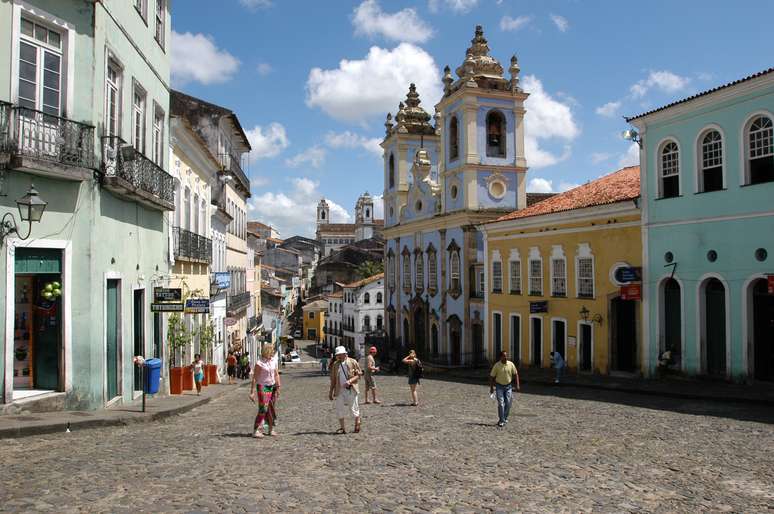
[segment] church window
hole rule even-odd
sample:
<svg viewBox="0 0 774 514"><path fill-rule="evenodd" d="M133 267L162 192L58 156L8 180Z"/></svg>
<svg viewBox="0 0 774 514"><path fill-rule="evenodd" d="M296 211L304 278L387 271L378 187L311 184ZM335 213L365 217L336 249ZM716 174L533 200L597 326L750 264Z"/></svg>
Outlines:
<svg viewBox="0 0 774 514"><path fill-rule="evenodd" d="M403 272L403 288L405 293L410 293L411 289L411 275L410 254L408 250L404 248L403 255L403 266L402 264Z"/></svg>
<svg viewBox="0 0 774 514"><path fill-rule="evenodd" d="M699 191L707 192L721 190L723 187L723 158L722 137L719 131L715 130L710 130L704 134L701 140L701 171L699 177Z"/></svg>
<svg viewBox="0 0 774 514"><path fill-rule="evenodd" d="M365 217L368 218L370 217L370 210L368 209L366 209L365 213Z"/></svg>
<svg viewBox="0 0 774 514"><path fill-rule="evenodd" d="M437 255L435 250L431 245L427 252L428 264L428 282L427 287L428 293L432 296L436 295L438 278L437 273Z"/></svg>
<svg viewBox="0 0 774 514"><path fill-rule="evenodd" d="M748 150L747 169L747 183L752 184L756 184L774 181L774 129L771 118L762 115L754 118L749 126L747 133L747 146Z"/></svg>
<svg viewBox="0 0 774 514"><path fill-rule="evenodd" d="M680 192L679 177L679 149L676 142L672 141L668 141L661 147L660 156L660 162L661 198L670 198L679 196Z"/></svg>
<svg viewBox="0 0 774 514"><path fill-rule="evenodd" d="M377 304L381 304L383 301L383 296L381 292L377 292L376 298L376 302Z"/></svg>
<svg viewBox="0 0 774 514"><path fill-rule="evenodd" d="M364 304L370 304L370 295L367 291L364 295Z"/></svg>
<svg viewBox="0 0 774 514"><path fill-rule="evenodd" d="M390 154L388 168L389 166L389 187L394 189L395 185L395 167L394 158L393 154Z"/></svg>
<svg viewBox="0 0 774 514"><path fill-rule="evenodd" d="M461 284L460 283L460 256L458 251L454 251L451 255L450 262L450 288L452 291L459 292Z"/></svg>
<svg viewBox="0 0 774 514"><path fill-rule="evenodd" d="M457 117L453 116L450 121L449 126L449 160L452 161L459 157L459 133Z"/></svg>
<svg viewBox="0 0 774 514"><path fill-rule="evenodd" d="M326 216L325 217L325 213L323 210L321 213L321 219L324 220Z"/></svg>
<svg viewBox="0 0 774 514"><path fill-rule="evenodd" d="M415 252L415 285L417 293L422 293L424 286L424 257L422 251Z"/></svg>
<svg viewBox="0 0 774 514"><path fill-rule="evenodd" d="M486 155L490 157L505 157L506 153L505 148L505 120L503 116L499 111L494 110L489 112L486 119Z"/></svg>

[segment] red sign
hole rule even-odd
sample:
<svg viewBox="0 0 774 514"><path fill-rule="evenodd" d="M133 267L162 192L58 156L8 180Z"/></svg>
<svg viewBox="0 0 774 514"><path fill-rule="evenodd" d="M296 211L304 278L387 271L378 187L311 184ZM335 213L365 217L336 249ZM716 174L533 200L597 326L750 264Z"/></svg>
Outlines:
<svg viewBox="0 0 774 514"><path fill-rule="evenodd" d="M774 295L774 275L768 275L768 293Z"/></svg>
<svg viewBox="0 0 774 514"><path fill-rule="evenodd" d="M224 324L227 326L232 326L237 324L237 320L233 318L227 318L224 320Z"/></svg>
<svg viewBox="0 0 774 514"><path fill-rule="evenodd" d="M642 292L641 284L636 283L634 284L629 284L621 287L620 292L620 296L622 300L641 300Z"/></svg>

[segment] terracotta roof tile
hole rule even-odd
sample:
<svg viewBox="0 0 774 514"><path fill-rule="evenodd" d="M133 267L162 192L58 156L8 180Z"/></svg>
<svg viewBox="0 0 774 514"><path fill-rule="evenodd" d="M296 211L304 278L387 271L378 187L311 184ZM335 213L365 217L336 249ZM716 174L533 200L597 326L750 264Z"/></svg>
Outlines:
<svg viewBox="0 0 774 514"><path fill-rule="evenodd" d="M338 234L343 233L354 233L356 228L356 224L348 224L339 223L335 224L327 224L321 225L318 230L320 234L334 233Z"/></svg>
<svg viewBox="0 0 774 514"><path fill-rule="evenodd" d="M348 284L343 285L343 287L350 288L360 287L376 281L381 279L384 277L384 273L380 273L364 279L359 281Z"/></svg>
<svg viewBox="0 0 774 514"><path fill-rule="evenodd" d="M622 169L598 179L546 199L524 209L515 211L499 218L489 223L523 218L572 210L608 204L634 199L640 196L640 170L638 165Z"/></svg>
<svg viewBox="0 0 774 514"><path fill-rule="evenodd" d="M526 198L527 208L535 204L551 197L556 196L557 193L532 193L526 193Z"/></svg>

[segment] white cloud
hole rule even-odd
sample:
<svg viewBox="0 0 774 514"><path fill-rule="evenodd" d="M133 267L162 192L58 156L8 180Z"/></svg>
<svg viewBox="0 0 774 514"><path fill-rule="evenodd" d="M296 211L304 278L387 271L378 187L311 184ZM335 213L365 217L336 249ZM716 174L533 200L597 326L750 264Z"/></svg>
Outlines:
<svg viewBox="0 0 774 514"><path fill-rule="evenodd" d="M406 8L394 13L383 12L377 0L366 0L353 11L352 22L355 27L355 34L373 37L379 35L389 40L417 43L423 43L432 37L433 29L421 19L414 8Z"/></svg>
<svg viewBox="0 0 774 514"><path fill-rule="evenodd" d="M273 122L266 126L257 125L252 129L245 132L252 148L250 155L250 160L254 162L258 159L275 157L281 152L288 147L290 143L287 137L285 128L281 123Z"/></svg>
<svg viewBox="0 0 774 514"><path fill-rule="evenodd" d="M296 155L290 158L285 160L285 164L290 167L295 168L300 166L306 164L314 168L318 168L325 162L326 154L326 150L318 145L315 145Z"/></svg>
<svg viewBox="0 0 774 514"><path fill-rule="evenodd" d="M372 46L364 60L341 60L338 68L325 70L320 68L314 68L310 71L306 86L306 104L310 107L318 107L333 118L341 121L363 123L376 115L383 116L388 112L395 112L398 102L404 99L410 83L415 83L426 110L432 112L434 106L441 96L440 72L432 56L420 48L410 43L402 43L391 50Z"/></svg>
<svg viewBox="0 0 774 514"><path fill-rule="evenodd" d="M172 80L177 85L183 84L194 81L206 85L225 82L231 79L238 69L240 64L239 60L225 50L219 49L211 36L199 33L193 34L188 32L180 34L172 30L172 40L170 45L172 54L170 59Z"/></svg>
<svg viewBox="0 0 774 514"><path fill-rule="evenodd" d="M623 102L617 101L612 101L607 103L602 106L596 108L595 112L599 115L606 117L615 117Z"/></svg>
<svg viewBox="0 0 774 514"><path fill-rule="evenodd" d="M556 26L560 32L566 32L569 27L569 21L564 17L559 15L553 14L549 14L552 21Z"/></svg>
<svg viewBox="0 0 774 514"><path fill-rule="evenodd" d="M647 78L641 80L634 84L630 88L630 92L633 98L642 98L650 90L654 88L669 94L677 92L686 88L690 82L690 78L680 76L669 71L663 70L659 71L651 71Z"/></svg>
<svg viewBox="0 0 774 514"><path fill-rule="evenodd" d="M580 135L580 130L574 118L570 106L555 99L545 91L540 80L533 75L527 75L522 82L524 89L531 95L525 102L527 112L525 116L525 151L528 164L533 169L549 166L567 159L571 156L571 147L570 143ZM559 156L540 147L540 141L559 139L564 142L562 152Z"/></svg>
<svg viewBox="0 0 774 514"><path fill-rule="evenodd" d="M626 153L621 156L618 164L620 168L630 166L639 165L640 149L638 143L631 143Z"/></svg>
<svg viewBox="0 0 774 514"><path fill-rule="evenodd" d="M384 208L383 195L373 195L374 208L373 215L374 219L384 219Z"/></svg>
<svg viewBox="0 0 774 514"><path fill-rule="evenodd" d="M537 193L560 193L577 187L580 185L578 184L565 181L560 181L558 187L554 188L554 181L538 177L535 177L528 182L527 189L528 192Z"/></svg>
<svg viewBox="0 0 774 514"><path fill-rule="evenodd" d="M528 16L524 15L513 18L506 15L501 18L500 23L500 29L503 31L515 31L519 30L529 24L532 20L532 16Z"/></svg>
<svg viewBox="0 0 774 514"><path fill-rule="evenodd" d="M319 183L305 177L291 179L291 186L287 192L267 192L253 197L249 202L251 218L271 225L279 230L284 237L289 237L293 235L313 236L315 228L316 212L316 206L322 196L319 190ZM331 221L335 223L343 223L352 222L352 217L345 208L328 199L331 212Z"/></svg>
<svg viewBox="0 0 774 514"><path fill-rule="evenodd" d="M375 155L381 157L383 153L380 143L380 138L370 138L348 131L338 133L328 132L325 136L325 141L328 146L332 148L362 148Z"/></svg>
<svg viewBox="0 0 774 514"><path fill-rule="evenodd" d="M598 164L607 160L611 158L613 156L609 153L601 152L595 152L591 154L591 160L593 164Z"/></svg>
<svg viewBox="0 0 774 514"><path fill-rule="evenodd" d="M271 73L273 70L272 66L268 63L259 63L256 68L256 70L261 76L265 76Z"/></svg>
<svg viewBox="0 0 774 514"><path fill-rule="evenodd" d="M479 0L429 0L428 7L430 11L436 13L443 7L449 8L451 10L458 13L465 13L477 6Z"/></svg>
<svg viewBox="0 0 774 514"><path fill-rule="evenodd" d="M260 8L267 8L272 6L272 0L238 0L242 5L250 9L254 10Z"/></svg>

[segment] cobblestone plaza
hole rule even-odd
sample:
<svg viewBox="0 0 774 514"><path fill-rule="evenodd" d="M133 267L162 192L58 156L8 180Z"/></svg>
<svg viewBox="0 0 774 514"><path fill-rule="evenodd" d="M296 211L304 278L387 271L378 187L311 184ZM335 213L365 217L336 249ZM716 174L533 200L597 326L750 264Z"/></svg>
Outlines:
<svg viewBox="0 0 774 514"><path fill-rule="evenodd" d="M774 413L771 408L686 401L565 387L524 386L505 429L496 428L496 408L483 385L433 380L423 380L419 408L408 407L408 390L403 377L379 376L383 405L363 405L363 433L334 436L337 423L327 395L327 379L304 370L285 372L278 422L279 437L256 440L249 436L255 409L243 387L191 412L160 422L7 440L2 446L3 478L0 482L0 511L118 512L205 511L232 512L316 511L321 512L384 511L476 512L485 511L565 512L685 512L710 511L762 512L774 506Z"/></svg>

